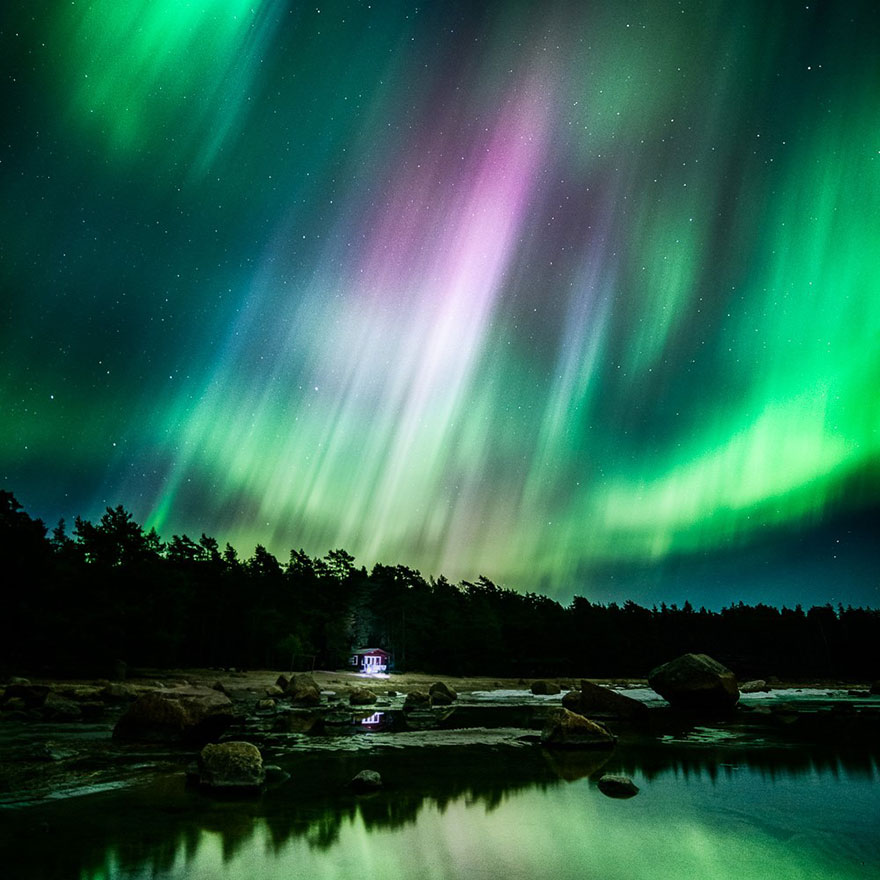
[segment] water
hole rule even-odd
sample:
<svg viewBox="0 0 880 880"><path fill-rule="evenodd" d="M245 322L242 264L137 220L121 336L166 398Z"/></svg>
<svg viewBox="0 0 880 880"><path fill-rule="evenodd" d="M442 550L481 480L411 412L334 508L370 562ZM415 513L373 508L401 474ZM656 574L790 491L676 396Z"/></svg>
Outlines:
<svg viewBox="0 0 880 880"><path fill-rule="evenodd" d="M276 756L291 778L255 799L214 799L186 786L180 770L152 775L144 784L0 813L1 876L10 880L69 878L88 880L204 880L211 878L383 878L529 880L533 878L619 880L794 878L860 878L880 876L880 768L875 750L827 745L793 746L767 740L749 742L696 729L689 737L625 741L612 752L549 753L536 746L500 744L306 753L294 751ZM628 774L642 790L631 800L614 800L600 793L595 781L604 771ZM381 771L387 790L361 798L349 792L345 782L365 766Z"/></svg>

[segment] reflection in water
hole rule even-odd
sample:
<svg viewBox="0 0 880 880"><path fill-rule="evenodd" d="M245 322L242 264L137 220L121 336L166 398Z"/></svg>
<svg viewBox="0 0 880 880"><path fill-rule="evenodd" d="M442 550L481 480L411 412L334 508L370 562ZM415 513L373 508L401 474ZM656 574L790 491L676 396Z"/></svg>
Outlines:
<svg viewBox="0 0 880 880"><path fill-rule="evenodd" d="M648 742L607 753L547 753L538 748L404 750L366 755L295 755L286 765L291 781L253 800L214 800L186 788L178 775L137 790L110 793L4 814L0 830L6 877L159 878L195 880L219 877L408 877L603 878L670 878L863 877L880 873L880 835L873 820L880 812L877 752L848 753L828 746L808 751L769 746L754 749ZM610 800L600 793L594 781L603 772L630 774L643 791L631 801ZM346 789L347 780L366 765L381 772L388 788L370 797L356 797Z"/></svg>

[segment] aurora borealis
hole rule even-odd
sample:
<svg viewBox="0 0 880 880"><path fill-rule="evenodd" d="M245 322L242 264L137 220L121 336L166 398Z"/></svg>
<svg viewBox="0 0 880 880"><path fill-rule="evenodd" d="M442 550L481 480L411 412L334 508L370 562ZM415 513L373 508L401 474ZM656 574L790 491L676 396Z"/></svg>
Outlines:
<svg viewBox="0 0 880 880"><path fill-rule="evenodd" d="M163 535L208 533L248 554L259 541L284 560L292 547L316 555L343 546L363 564L400 563L455 580L483 574L509 587L602 599L880 603L876 542L880 471L880 13L874 2L407 2L296 3L291 0L77 0L71 3L15 0L0 11L4 127L0 141L2 352L0 476L28 510L48 523L121 504Z"/></svg>

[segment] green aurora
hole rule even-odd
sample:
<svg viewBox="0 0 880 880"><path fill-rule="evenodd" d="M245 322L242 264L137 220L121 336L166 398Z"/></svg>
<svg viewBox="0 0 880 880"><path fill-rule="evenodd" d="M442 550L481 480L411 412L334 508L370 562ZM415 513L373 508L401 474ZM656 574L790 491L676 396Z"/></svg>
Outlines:
<svg viewBox="0 0 880 880"><path fill-rule="evenodd" d="M97 0L69 3L13 1L0 12L4 131L0 152L3 293L0 475L33 516L98 518L106 505L122 504L163 535L207 532L247 553L259 541L284 560L292 547L318 555L341 545L366 565L398 562L455 579L484 574L510 587L602 599L880 603L875 516L880 496L880 14L872 2L360 2L307 5L286 0Z"/></svg>

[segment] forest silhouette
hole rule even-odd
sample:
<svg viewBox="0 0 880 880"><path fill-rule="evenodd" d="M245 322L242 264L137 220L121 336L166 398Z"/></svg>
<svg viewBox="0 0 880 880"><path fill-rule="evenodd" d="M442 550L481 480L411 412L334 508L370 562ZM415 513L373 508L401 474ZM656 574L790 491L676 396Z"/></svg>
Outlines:
<svg viewBox="0 0 880 880"><path fill-rule="evenodd" d="M295 549L284 564L260 544L246 560L228 543L222 550L215 538L175 535L167 543L153 530L145 531L122 506L108 508L97 524L77 517L71 535L62 520L53 531L27 514L11 492L0 490L0 548L7 587L0 645L0 672L50 672L69 676L106 673L120 659L135 667L344 668L354 646L379 646L391 651L395 669L460 675L642 677L658 664L687 651L710 653L743 678L872 680L879 675L880 610L826 605L807 609L736 603L717 611L672 605L647 608L632 602L599 604L577 595L567 607L543 595L502 588L485 577L453 584L443 577L427 579L407 566L377 564L369 572L342 548L317 559Z"/></svg>

